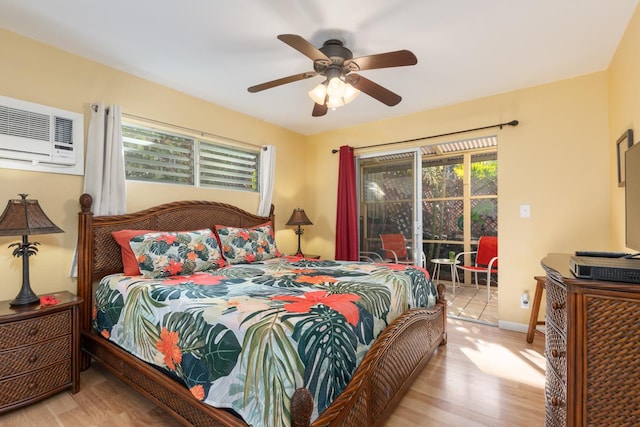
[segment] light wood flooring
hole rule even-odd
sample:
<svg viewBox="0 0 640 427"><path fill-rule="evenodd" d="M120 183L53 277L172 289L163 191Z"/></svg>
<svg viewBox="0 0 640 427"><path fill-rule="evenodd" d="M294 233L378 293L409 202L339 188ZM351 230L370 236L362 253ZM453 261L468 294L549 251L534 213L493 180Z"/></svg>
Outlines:
<svg viewBox="0 0 640 427"><path fill-rule="evenodd" d="M383 427L432 426L472 427L477 426L530 426L544 426L544 337L536 336L533 344L526 343L525 334L502 330L491 326L449 318L448 325L448 344L439 348ZM7 427L83 427L178 426L178 424L152 403L99 366L95 365L81 373L81 391L74 395L64 392L31 406L0 416L0 426Z"/></svg>
<svg viewBox="0 0 640 427"><path fill-rule="evenodd" d="M532 344L526 343L526 334L503 330L493 326L449 318L448 323L448 344L439 349L404 397L384 427L427 426L474 427L478 426L509 427L536 427L544 425L544 382L545 376L544 337L536 336Z"/></svg>

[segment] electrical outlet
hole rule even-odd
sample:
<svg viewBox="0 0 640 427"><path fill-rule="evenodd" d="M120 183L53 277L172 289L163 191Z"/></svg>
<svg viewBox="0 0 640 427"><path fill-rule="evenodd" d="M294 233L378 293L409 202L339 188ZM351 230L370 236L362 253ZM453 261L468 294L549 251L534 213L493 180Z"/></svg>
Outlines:
<svg viewBox="0 0 640 427"><path fill-rule="evenodd" d="M520 307L523 309L529 309L529 296L527 291L524 291L522 295L521 296L520 303Z"/></svg>

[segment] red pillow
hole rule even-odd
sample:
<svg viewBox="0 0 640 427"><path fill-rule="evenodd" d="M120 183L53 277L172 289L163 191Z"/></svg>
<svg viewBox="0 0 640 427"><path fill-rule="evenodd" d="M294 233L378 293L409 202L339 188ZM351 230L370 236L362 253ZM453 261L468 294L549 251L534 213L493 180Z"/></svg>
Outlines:
<svg viewBox="0 0 640 427"><path fill-rule="evenodd" d="M133 237L147 233L156 232L156 230L135 230L125 229L123 230L115 231L111 233L114 238L121 248L121 252L123 268L123 274L132 276L141 274L137 260L130 246L130 241Z"/></svg>

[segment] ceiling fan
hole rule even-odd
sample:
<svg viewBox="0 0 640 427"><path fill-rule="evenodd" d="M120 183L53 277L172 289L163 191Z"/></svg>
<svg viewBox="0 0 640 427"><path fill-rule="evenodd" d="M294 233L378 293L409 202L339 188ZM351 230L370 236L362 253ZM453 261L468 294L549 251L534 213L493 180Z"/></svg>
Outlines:
<svg viewBox="0 0 640 427"><path fill-rule="evenodd" d="M352 101L361 91L383 103L389 106L397 105L402 99L399 95L368 79L355 72L365 70L414 65L418 62L416 57L411 51L402 50L354 58L352 53L340 39L330 39L325 41L322 47L317 48L299 35L289 34L277 35L277 38L303 54L313 60L313 71L293 75L249 87L248 91L252 93L317 76L323 76L327 78L308 93L314 101L312 116L316 117L325 115L328 109L344 105Z"/></svg>

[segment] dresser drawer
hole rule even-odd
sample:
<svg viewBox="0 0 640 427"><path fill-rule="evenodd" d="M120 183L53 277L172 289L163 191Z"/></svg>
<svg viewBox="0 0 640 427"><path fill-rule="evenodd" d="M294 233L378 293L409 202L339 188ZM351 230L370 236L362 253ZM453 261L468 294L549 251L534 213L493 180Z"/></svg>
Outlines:
<svg viewBox="0 0 640 427"><path fill-rule="evenodd" d="M71 359L58 364L49 366L40 370L0 381L0 410L11 405L20 405L20 403L47 393L62 387L70 385L72 380L71 363Z"/></svg>
<svg viewBox="0 0 640 427"><path fill-rule="evenodd" d="M72 335L67 335L52 340L39 343L29 346L23 346L8 350L0 351L0 380L13 376L18 375L66 360L72 359Z"/></svg>
<svg viewBox="0 0 640 427"><path fill-rule="evenodd" d="M2 324L0 324L0 350L12 348L24 345L29 345L45 341L53 338L72 333L72 321L71 310L63 311L35 318Z"/></svg>
<svg viewBox="0 0 640 427"><path fill-rule="evenodd" d="M566 308L567 298L567 292L565 286L553 280L548 278L546 283L547 301L547 316L550 321L554 323L563 334L566 334L566 327L567 323L566 320L567 312Z"/></svg>
<svg viewBox="0 0 640 427"><path fill-rule="evenodd" d="M553 369L558 376L561 382L565 385L567 380L566 375L567 371L566 354L567 345L565 337L557 329L552 323L547 323L546 334L546 344L545 349L547 361L547 369Z"/></svg>
<svg viewBox="0 0 640 427"><path fill-rule="evenodd" d="M552 419L560 426L566 426L567 419L566 396L566 389L565 384L560 381L553 369L548 369L546 374L545 395L546 408L547 416L547 420Z"/></svg>

